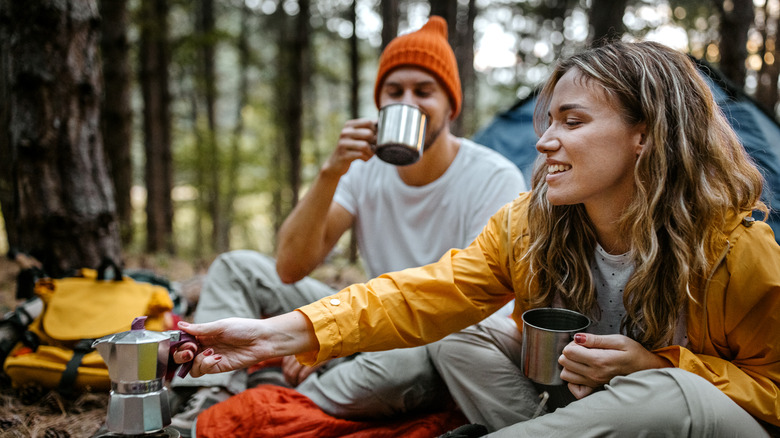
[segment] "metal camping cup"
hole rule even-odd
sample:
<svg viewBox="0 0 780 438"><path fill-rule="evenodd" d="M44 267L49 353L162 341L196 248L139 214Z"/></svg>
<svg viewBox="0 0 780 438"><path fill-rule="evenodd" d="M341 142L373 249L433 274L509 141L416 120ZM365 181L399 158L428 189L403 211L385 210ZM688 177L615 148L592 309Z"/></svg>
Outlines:
<svg viewBox="0 0 780 438"><path fill-rule="evenodd" d="M572 310L557 308L538 308L524 312L522 316L523 324L521 362L524 375L536 383L547 385L563 385L560 375L562 368L557 362L564 348L572 339L573 335L586 329L592 323L588 317Z"/></svg>
<svg viewBox="0 0 780 438"><path fill-rule="evenodd" d="M377 131L377 141L375 149L376 155L382 160L389 163L402 166L411 164L419 160L423 152L427 121L427 115L417 107L405 104L397 103L382 107L379 111Z"/></svg>

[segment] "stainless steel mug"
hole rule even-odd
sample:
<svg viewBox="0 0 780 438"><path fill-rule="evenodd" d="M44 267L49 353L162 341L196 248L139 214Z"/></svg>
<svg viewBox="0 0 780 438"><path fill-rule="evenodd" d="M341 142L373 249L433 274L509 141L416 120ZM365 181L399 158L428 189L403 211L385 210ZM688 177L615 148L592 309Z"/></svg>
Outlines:
<svg viewBox="0 0 780 438"><path fill-rule="evenodd" d="M557 308L538 308L524 312L522 316L523 324L521 359L523 374L534 382L546 385L560 385L564 383L559 376L562 368L557 362L564 348L572 339L574 334L584 331L591 323L588 317L572 310Z"/></svg>
<svg viewBox="0 0 780 438"><path fill-rule="evenodd" d="M385 106L380 109L377 130L377 143L375 149L376 155L383 161L400 166L412 164L419 160L423 153L427 121L427 116L420 108L405 104L397 103Z"/></svg>

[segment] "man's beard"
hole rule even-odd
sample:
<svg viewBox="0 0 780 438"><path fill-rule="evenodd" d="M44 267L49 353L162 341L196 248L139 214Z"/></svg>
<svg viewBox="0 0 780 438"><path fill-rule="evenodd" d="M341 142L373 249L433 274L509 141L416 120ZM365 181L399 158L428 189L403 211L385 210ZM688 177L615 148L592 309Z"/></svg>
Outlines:
<svg viewBox="0 0 780 438"><path fill-rule="evenodd" d="M426 139L424 145L424 151L427 151L435 142L442 133L444 128L445 123L442 123L432 131L430 135L426 134Z"/></svg>

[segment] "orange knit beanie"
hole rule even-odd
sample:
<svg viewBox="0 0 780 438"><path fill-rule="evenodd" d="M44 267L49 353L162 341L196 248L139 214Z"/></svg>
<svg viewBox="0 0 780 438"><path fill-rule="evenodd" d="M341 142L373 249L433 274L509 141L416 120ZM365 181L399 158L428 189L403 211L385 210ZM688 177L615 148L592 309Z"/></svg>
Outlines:
<svg viewBox="0 0 780 438"><path fill-rule="evenodd" d="M449 96L453 111L451 119L455 118L460 113L462 98L461 84L456 59L453 51L447 40L448 33L446 20L438 16L431 16L428 22L419 30L396 37L387 45L380 58L374 93L376 106L379 107L379 96L382 83L390 72L397 67L406 66L420 67L436 77Z"/></svg>

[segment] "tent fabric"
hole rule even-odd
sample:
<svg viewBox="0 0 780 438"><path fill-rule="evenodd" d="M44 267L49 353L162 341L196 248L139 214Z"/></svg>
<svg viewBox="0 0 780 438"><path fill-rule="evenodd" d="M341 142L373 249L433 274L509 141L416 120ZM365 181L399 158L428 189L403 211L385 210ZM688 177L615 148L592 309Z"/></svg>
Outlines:
<svg viewBox="0 0 780 438"><path fill-rule="evenodd" d="M710 87L717 102L748 153L760 169L766 181L762 198L770 208L780 208L780 126L775 117L767 113L752 99L732 83L721 73L705 61L692 58L703 77ZM511 108L497 115L484 127L474 135L473 140L497 151L515 163L523 173L529 188L534 161L538 155L535 146L538 136L534 133L532 117L536 100L535 93L519 101ZM780 211L771 211L767 221L775 233L776 240L780 243Z"/></svg>
<svg viewBox="0 0 780 438"><path fill-rule="evenodd" d="M386 421L351 421L333 417L325 413L308 398L293 389L271 385L260 385L242 392L222 402L210 407L199 415L196 424L196 435L200 438L228 438L232 437L251 438L302 438L307 437L389 438L393 437L426 438L437 436L467 423L466 418L449 404L444 411L404 416Z"/></svg>

